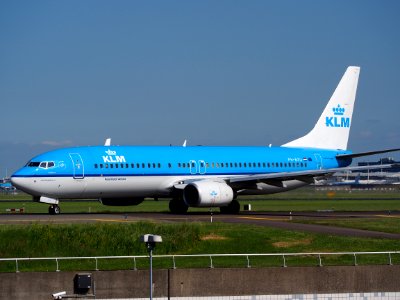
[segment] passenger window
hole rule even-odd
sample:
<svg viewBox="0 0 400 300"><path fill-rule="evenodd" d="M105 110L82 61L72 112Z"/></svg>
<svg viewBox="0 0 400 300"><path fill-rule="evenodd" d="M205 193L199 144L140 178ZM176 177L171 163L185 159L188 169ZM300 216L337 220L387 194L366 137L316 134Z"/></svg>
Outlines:
<svg viewBox="0 0 400 300"><path fill-rule="evenodd" d="M140 164L138 162L137 164L137 168L140 168Z"/></svg>
<svg viewBox="0 0 400 300"><path fill-rule="evenodd" d="M178 163L178 167L180 168L181 167L181 163Z"/></svg>
<svg viewBox="0 0 400 300"><path fill-rule="evenodd" d="M94 167L97 169L98 168L98 164L94 164Z"/></svg>
<svg viewBox="0 0 400 300"><path fill-rule="evenodd" d="M221 163L221 167L224 167L224 163Z"/></svg>
<svg viewBox="0 0 400 300"><path fill-rule="evenodd" d="M105 168L108 168L108 164L105 164Z"/></svg>
<svg viewBox="0 0 400 300"><path fill-rule="evenodd" d="M186 163L181 164L183 165L183 168L186 168Z"/></svg>
<svg viewBox="0 0 400 300"><path fill-rule="evenodd" d="M248 164L244 163L244 167L247 167L247 165Z"/></svg>
<svg viewBox="0 0 400 300"><path fill-rule="evenodd" d="M158 164L158 168L161 168L161 164L159 162Z"/></svg>
<svg viewBox="0 0 400 300"><path fill-rule="evenodd" d="M134 163L131 163L131 168L134 168Z"/></svg>
<svg viewBox="0 0 400 300"><path fill-rule="evenodd" d="M234 166L237 167L237 163L235 161Z"/></svg>
<svg viewBox="0 0 400 300"><path fill-rule="evenodd" d="M120 165L116 164L115 167L118 168L119 166Z"/></svg>
<svg viewBox="0 0 400 300"><path fill-rule="evenodd" d="M239 167L241 168L242 167L242 163L239 163Z"/></svg>
<svg viewBox="0 0 400 300"><path fill-rule="evenodd" d="M103 168L103 164L100 164L100 168Z"/></svg>
<svg viewBox="0 0 400 300"><path fill-rule="evenodd" d="M148 163L148 168L151 168L151 163Z"/></svg>
<svg viewBox="0 0 400 300"><path fill-rule="evenodd" d="M171 163L168 163L168 167L171 168L172 167Z"/></svg>
<svg viewBox="0 0 400 300"><path fill-rule="evenodd" d="M142 168L145 168L145 163L142 163Z"/></svg>
<svg viewBox="0 0 400 300"><path fill-rule="evenodd" d="M287 163L284 163L284 167L287 167Z"/></svg>
<svg viewBox="0 0 400 300"><path fill-rule="evenodd" d="M112 164L110 164L110 168L113 168L115 166Z"/></svg>

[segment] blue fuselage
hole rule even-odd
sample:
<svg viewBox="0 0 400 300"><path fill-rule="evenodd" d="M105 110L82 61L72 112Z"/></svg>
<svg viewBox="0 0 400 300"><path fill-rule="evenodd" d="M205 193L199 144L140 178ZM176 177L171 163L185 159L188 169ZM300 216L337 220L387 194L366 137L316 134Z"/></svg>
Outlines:
<svg viewBox="0 0 400 300"><path fill-rule="evenodd" d="M304 149L280 147L212 147L199 146L189 147L165 146L95 146L85 147L66 148L48 152L35 157L28 162L25 166L13 174L12 178L14 185L35 196L44 196L62 198L109 197L116 196L158 197L170 195L172 185L182 181L202 178L222 178L247 175L326 169L348 166L352 160L337 160L335 155L349 153L348 151L338 151L315 149ZM274 192L266 189L264 193ZM24 180L24 185L18 184ZM26 181L32 181L27 186Z"/></svg>

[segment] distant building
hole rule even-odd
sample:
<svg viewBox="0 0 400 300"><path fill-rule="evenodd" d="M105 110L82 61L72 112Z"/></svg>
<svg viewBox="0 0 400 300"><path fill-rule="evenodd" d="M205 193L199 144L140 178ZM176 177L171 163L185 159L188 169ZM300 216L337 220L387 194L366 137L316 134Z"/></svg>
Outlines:
<svg viewBox="0 0 400 300"><path fill-rule="evenodd" d="M368 170L360 171L360 173L368 173L379 172L396 173L400 173L400 161L396 161L392 158L382 158L378 161L374 162L360 162L359 161L358 166L372 166L388 164L395 164L399 165L388 169L381 170L381 169Z"/></svg>

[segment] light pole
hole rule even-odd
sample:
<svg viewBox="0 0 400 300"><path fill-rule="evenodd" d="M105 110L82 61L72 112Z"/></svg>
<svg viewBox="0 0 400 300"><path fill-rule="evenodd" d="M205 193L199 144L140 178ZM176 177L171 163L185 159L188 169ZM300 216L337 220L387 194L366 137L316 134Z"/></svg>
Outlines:
<svg viewBox="0 0 400 300"><path fill-rule="evenodd" d="M142 236L141 235L140 241L145 243L146 245L146 247L149 253L150 269L150 300L152 300L153 296L153 281L152 276L153 278L152 269L152 252L155 247L156 243L161 243L162 241L162 237L158 235L146 234Z"/></svg>

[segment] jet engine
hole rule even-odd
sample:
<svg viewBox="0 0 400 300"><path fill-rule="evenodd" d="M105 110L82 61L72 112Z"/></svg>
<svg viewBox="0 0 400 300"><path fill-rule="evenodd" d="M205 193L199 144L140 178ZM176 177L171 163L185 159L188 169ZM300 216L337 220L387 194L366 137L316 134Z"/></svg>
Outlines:
<svg viewBox="0 0 400 300"><path fill-rule="evenodd" d="M110 206L129 206L138 205L144 201L144 198L130 198L126 197L128 198L100 198L99 200L103 205Z"/></svg>
<svg viewBox="0 0 400 300"><path fill-rule="evenodd" d="M234 193L231 187L226 184L221 182L207 181L199 181L188 184L183 191L183 198L185 202L188 206L195 207L219 207L228 205L234 198Z"/></svg>

